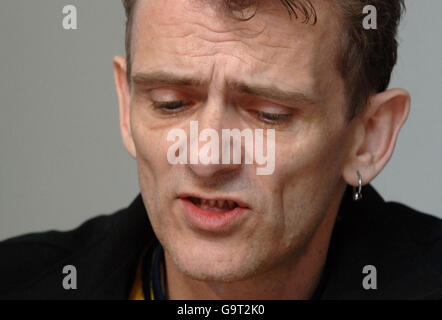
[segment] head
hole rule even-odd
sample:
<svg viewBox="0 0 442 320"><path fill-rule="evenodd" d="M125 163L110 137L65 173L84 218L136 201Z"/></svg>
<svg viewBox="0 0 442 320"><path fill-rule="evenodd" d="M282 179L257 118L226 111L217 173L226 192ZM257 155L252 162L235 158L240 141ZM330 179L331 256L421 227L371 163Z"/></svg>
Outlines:
<svg viewBox="0 0 442 320"><path fill-rule="evenodd" d="M396 31L401 11L401 1L383 0L371 1L378 9L378 30L366 30L362 28L364 2L355 0L339 1L312 0L286 1L124 0L128 18L126 38L126 57L116 57L114 61L115 76L119 102L121 132L126 149L137 161L140 189L154 230L169 256L180 271L196 279L226 281L245 279L302 256L315 245L327 243L343 193L347 185L357 185L359 170L365 183L370 182L382 169L391 157L398 133L408 114L410 97L404 89L387 89L397 52ZM275 169L271 175L257 175L255 168L260 164L170 164L166 157L171 143L167 138L172 129L181 129L189 135L191 120L198 121L200 131L210 127L221 134L221 129L275 129ZM232 199L248 209L226 229L208 230L192 223L185 213L190 197L206 199Z"/></svg>

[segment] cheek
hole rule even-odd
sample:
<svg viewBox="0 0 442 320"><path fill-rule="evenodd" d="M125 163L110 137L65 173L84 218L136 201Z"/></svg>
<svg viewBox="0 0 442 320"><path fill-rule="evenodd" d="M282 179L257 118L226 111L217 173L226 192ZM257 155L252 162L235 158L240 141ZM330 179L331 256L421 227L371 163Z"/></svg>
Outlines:
<svg viewBox="0 0 442 320"><path fill-rule="evenodd" d="M161 235L169 233L178 227L172 220L172 215L163 215L162 212L167 212L171 209L167 207L170 202L169 196L174 192L174 186L170 184L172 172L171 167L167 160L167 136L168 130L164 128L156 128L151 125L155 125L148 116L138 113L134 110L132 117L132 132L137 153L137 162L138 176L140 189L149 218L156 235L161 240Z"/></svg>
<svg viewBox="0 0 442 320"><path fill-rule="evenodd" d="M336 131L332 134L324 130L311 131L304 135L300 136L291 143L281 143L276 159L275 180L276 192L281 195L281 204L286 225L293 226L293 230L300 230L298 225L312 224L325 214L332 196L340 180L340 170L343 158L341 133Z"/></svg>
<svg viewBox="0 0 442 320"><path fill-rule="evenodd" d="M167 131L165 128L155 128L152 119L140 108L134 105L134 109L131 115L131 121L132 133L137 154L137 162L146 170L152 174L156 172L162 172L161 169L167 165L167 147L166 143Z"/></svg>
<svg viewBox="0 0 442 320"><path fill-rule="evenodd" d="M344 145L343 134L344 130L338 126L332 126L324 121L317 120L316 123L308 126L303 130L299 130L296 134L290 137L284 137L279 141L276 156L276 171L281 181L280 186L283 187L301 183L314 184L319 187L319 180L336 177L339 168L342 162Z"/></svg>
<svg viewBox="0 0 442 320"><path fill-rule="evenodd" d="M170 166L167 160L167 149L168 147L166 142L167 130L163 128L154 128L151 118L135 107L131 115L131 122L133 139L137 153L137 163L139 184L141 192L145 201L146 208L149 213L155 212L159 212L159 205L164 202L165 192L159 192L167 186L168 172L170 172Z"/></svg>
<svg viewBox="0 0 442 320"><path fill-rule="evenodd" d="M322 157L321 142L316 138L314 133L311 133L303 135L298 135L290 140L284 140L277 142L277 151L275 157L275 178L278 182L276 185L280 190L291 189L303 183L304 179L311 180L316 172L317 163L319 162Z"/></svg>

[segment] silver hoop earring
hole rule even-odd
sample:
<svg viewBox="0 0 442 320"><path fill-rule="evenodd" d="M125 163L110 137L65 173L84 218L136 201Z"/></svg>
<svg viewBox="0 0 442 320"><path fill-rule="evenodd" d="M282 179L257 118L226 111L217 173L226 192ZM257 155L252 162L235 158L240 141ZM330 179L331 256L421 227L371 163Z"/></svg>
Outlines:
<svg viewBox="0 0 442 320"><path fill-rule="evenodd" d="M361 194L362 186L362 179L361 175L359 171L357 171L358 177L358 187L353 187L353 199L354 201L358 201L362 199L362 192Z"/></svg>

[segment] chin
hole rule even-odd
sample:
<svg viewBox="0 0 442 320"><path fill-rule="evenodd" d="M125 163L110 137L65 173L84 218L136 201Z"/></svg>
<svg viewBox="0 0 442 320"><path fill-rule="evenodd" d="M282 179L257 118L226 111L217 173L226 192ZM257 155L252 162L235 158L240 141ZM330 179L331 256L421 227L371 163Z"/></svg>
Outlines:
<svg viewBox="0 0 442 320"><path fill-rule="evenodd" d="M170 252L170 255L174 263L181 272L190 278L201 281L230 282L244 280L253 276L259 271L260 267L259 259L246 253L245 255L235 251L223 252L210 252L201 250L198 252L194 250L185 254L181 250L177 252Z"/></svg>
<svg viewBox="0 0 442 320"><path fill-rule="evenodd" d="M177 266L184 274L193 279L201 281L214 282L233 282L243 280L249 278L255 274L255 270L252 268L247 268L247 266L234 266L230 264L220 265L215 266L217 267L202 267L199 263L198 265L190 264L181 264Z"/></svg>

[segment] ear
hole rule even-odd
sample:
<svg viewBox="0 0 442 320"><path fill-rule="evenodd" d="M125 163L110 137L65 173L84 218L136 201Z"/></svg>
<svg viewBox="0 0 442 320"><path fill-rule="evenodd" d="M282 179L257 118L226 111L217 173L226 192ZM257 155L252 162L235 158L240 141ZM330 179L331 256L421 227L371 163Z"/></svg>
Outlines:
<svg viewBox="0 0 442 320"><path fill-rule="evenodd" d="M408 116L410 108L410 96L408 92L402 89L391 89L371 96L364 112L359 115L354 119L355 125L353 144L350 149L350 153L344 166L343 171L343 177L346 182L353 186L358 186L358 176L357 171L359 171L364 185L368 183L376 177L388 162L392 155L397 139L399 131L405 122Z"/></svg>
<svg viewBox="0 0 442 320"><path fill-rule="evenodd" d="M131 131L130 112L130 107L131 97L129 83L126 74L127 66L125 57L120 56L116 56L113 60L114 77L116 90L118 98L119 108L120 132L121 130L122 139L126 149L133 158L136 158L136 150Z"/></svg>

